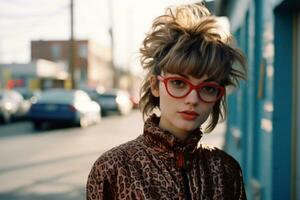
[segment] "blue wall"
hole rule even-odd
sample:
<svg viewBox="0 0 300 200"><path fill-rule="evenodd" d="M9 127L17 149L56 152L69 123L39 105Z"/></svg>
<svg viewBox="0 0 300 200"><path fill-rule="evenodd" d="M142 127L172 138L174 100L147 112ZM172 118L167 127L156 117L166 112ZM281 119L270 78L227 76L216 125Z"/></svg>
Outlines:
<svg viewBox="0 0 300 200"><path fill-rule="evenodd" d="M292 12L282 9L278 9L275 13L275 47L274 76L274 84L276 88L274 92L274 116L273 123L274 127L273 133L276 137L273 138L273 173L274 181L273 190L275 199L290 199L291 177L291 129L292 115L291 111L292 99L292 54L293 56L292 47L292 29L291 29L293 21L292 16ZM282 188L280 193L278 188Z"/></svg>
<svg viewBox="0 0 300 200"><path fill-rule="evenodd" d="M293 16L298 11L292 5L293 0L287 0L283 1L277 0L247 0L246 6L239 1L233 1L228 14L232 27L240 48L244 51L248 58L249 68L247 82L241 84L240 89L228 97L229 103L229 111L225 150L234 156L241 164L243 171L248 199L289 199L293 196L291 188L292 184L291 144L292 138L292 82L292 71L293 39L292 34L293 24ZM235 13L244 12L239 19L234 18Z"/></svg>

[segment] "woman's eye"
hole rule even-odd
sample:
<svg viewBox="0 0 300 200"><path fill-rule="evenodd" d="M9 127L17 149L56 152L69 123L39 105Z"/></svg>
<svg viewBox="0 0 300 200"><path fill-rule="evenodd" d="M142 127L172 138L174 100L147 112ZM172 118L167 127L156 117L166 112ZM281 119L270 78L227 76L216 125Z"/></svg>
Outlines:
<svg viewBox="0 0 300 200"><path fill-rule="evenodd" d="M183 88L186 87L187 84L182 80L171 80L170 82L172 86L179 88Z"/></svg>
<svg viewBox="0 0 300 200"><path fill-rule="evenodd" d="M214 95L218 93L218 89L216 87L210 86L206 86L202 88L203 91L209 94L213 94Z"/></svg>

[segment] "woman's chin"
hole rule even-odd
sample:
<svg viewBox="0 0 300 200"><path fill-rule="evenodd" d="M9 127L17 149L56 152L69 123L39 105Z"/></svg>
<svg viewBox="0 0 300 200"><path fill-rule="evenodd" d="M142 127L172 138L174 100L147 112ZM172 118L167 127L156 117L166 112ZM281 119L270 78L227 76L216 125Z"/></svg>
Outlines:
<svg viewBox="0 0 300 200"><path fill-rule="evenodd" d="M188 133L193 131L199 128L201 126L197 124L199 123L185 122L183 124L182 122L178 128L182 130L182 132L186 132Z"/></svg>

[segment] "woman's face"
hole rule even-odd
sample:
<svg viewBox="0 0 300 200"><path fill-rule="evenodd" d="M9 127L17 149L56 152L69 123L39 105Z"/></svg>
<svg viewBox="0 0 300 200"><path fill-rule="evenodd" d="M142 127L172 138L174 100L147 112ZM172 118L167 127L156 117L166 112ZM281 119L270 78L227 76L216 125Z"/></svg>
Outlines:
<svg viewBox="0 0 300 200"><path fill-rule="evenodd" d="M209 103L205 102L200 99L198 94L195 89L191 90L187 95L181 98L175 98L170 95L170 88L167 92L166 86L162 78L158 83L158 88L157 85L157 80L154 76L151 84L152 94L160 99L160 105L161 117L159 127L170 132L180 139L184 140L188 135L192 131L199 128L207 119L211 112L215 102ZM180 75L176 74L167 73L163 75L163 79L171 77L177 77L182 78L188 81L194 85L198 85L201 83L206 82L207 77L206 75L200 78L195 78L191 76ZM175 87L180 87L180 81L174 81ZM210 81L207 83L216 84L217 83ZM169 81L169 86L171 84Z"/></svg>

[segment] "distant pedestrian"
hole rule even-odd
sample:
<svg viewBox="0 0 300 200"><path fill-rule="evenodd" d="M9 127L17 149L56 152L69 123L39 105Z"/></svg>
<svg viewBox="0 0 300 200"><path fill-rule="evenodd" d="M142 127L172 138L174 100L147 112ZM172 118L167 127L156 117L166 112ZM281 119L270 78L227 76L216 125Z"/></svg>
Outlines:
<svg viewBox="0 0 300 200"><path fill-rule="evenodd" d="M145 119L143 134L134 140L114 148L103 154L94 164L88 178L86 190L88 200L113 199L187 199L226 199L231 200L246 199L241 169L237 161L223 151L216 148L208 147L199 143L203 132L211 132L220 120L226 117L226 86L237 86L240 79L244 79L246 75L245 58L241 52L232 44L231 35L218 26L216 19L201 3L168 8L165 14L156 18L150 31L147 35L140 50L142 67L148 72L141 89L140 107ZM208 126L200 128L203 123L208 120Z"/></svg>

